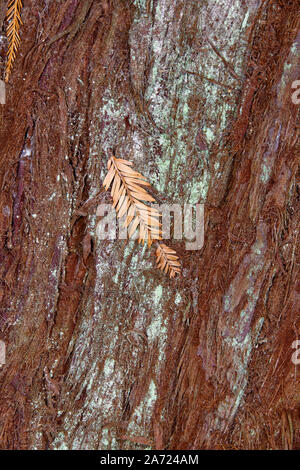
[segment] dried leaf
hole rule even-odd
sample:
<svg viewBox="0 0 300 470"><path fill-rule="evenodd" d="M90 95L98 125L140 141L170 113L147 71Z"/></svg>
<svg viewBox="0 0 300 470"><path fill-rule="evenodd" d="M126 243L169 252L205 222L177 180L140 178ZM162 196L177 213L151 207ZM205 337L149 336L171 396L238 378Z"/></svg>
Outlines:
<svg viewBox="0 0 300 470"><path fill-rule="evenodd" d="M116 209L119 218L128 213L123 227L126 227L134 220L132 225L129 230L129 237L132 237L136 229L139 227L139 242L144 244L146 240L150 247L153 240L161 238L161 225L159 221L160 213L144 203L146 202L155 202L155 200L145 189L142 185L147 186L151 185L147 182L145 177L131 168L132 162L112 156L109 160L108 165L109 170L104 180L103 185L106 191L111 185L111 194L113 201L113 205Z"/></svg>
<svg viewBox="0 0 300 470"><path fill-rule="evenodd" d="M6 18L8 23L7 30L7 35L9 44L8 48L7 57L6 72L5 81L7 82L11 73L12 65L14 61L16 56L16 52L18 48L20 43L19 28L22 23L20 14L22 7L22 0L10 0L8 6Z"/></svg>
<svg viewBox="0 0 300 470"><path fill-rule="evenodd" d="M166 273L169 273L170 278L174 278L177 273L180 274L181 270L180 265L179 258L176 253L176 251L170 248L166 245L162 243L159 243L156 251L157 263L157 267Z"/></svg>
<svg viewBox="0 0 300 470"><path fill-rule="evenodd" d="M158 210L144 203L154 202L155 200L147 191L144 187L151 186L144 176L132 169L132 162L111 156L107 164L108 172L104 180L103 185L106 191L111 187L111 194L113 201L113 205L116 209L118 218L125 217L124 227L129 227L128 234L130 239L138 229L139 235L138 241L143 244L146 242L150 247L154 240L162 240L160 214ZM161 242L156 249L157 267L166 273L169 273L170 278L174 278L176 274L181 272L179 258L174 250Z"/></svg>

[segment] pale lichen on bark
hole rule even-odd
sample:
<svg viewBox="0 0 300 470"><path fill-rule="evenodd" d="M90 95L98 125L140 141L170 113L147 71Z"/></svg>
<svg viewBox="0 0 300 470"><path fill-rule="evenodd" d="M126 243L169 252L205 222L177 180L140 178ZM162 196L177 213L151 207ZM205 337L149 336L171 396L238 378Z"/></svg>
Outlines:
<svg viewBox="0 0 300 470"><path fill-rule="evenodd" d="M90 127L91 145L90 156L91 162L101 150L107 156L118 141L118 154L123 157L131 157L166 202L176 203L205 201L213 170L210 156L216 141L221 142L229 117L235 110L238 92L242 85L247 44L245 31L257 4L252 2L244 8L237 1L229 5L225 2L180 2L172 0L161 0L154 6L152 2L135 2L136 9L129 33L131 82L135 99L135 109L128 105L125 97L109 88L103 93L99 108L95 110ZM122 415L122 392L136 386L128 381L129 367L137 368L138 350L122 339L134 312L138 310L138 316L131 327L135 334L145 334L150 355L148 365L143 363L145 377L148 366L151 379L133 408L127 426L128 437L143 436L148 438L157 396L157 383L165 366L165 349L172 324L190 305L183 287L176 284L176 293L168 281L153 275L153 265L137 246L130 243L125 250L124 242L109 243L105 248L107 259L103 260L103 242L97 242L95 299L92 316L89 307L84 309L66 386L71 388L77 383L81 384L77 394L77 400L84 389L88 392L82 409L65 421L67 434L63 440L69 442L72 435L73 448L107 448L118 445L116 429L105 427L105 423L116 419L116 415ZM124 349L129 364L119 363L116 353L118 342ZM127 115L135 129L133 133L124 133L124 119ZM218 49L226 61L233 63L234 73L228 70L215 50ZM90 350L94 356L93 365L103 357L103 368L91 367ZM197 132L204 136L204 149L197 143ZM96 193L100 179L94 180L91 196ZM173 313L172 323L164 314L166 308ZM53 444L58 449L61 438L61 434ZM93 93L97 93L97 78L95 78ZM106 156L100 174L104 177ZM129 301L121 300L125 290ZM213 47L207 43L208 37L214 43ZM112 302L103 301L110 295ZM90 419L94 424L87 428ZM206 78L220 82L213 83ZM154 353L156 360L150 360ZM90 172L95 169L93 162Z"/></svg>
<svg viewBox="0 0 300 470"><path fill-rule="evenodd" d="M279 26L285 27L284 14L275 2L228 0L145 0L106 2L68 0L64 2L39 2L28 0L24 9L24 55L15 68L16 84L8 91L23 112L12 119L10 103L6 110L8 142L5 155L11 155L12 141L17 150L4 174L0 204L11 233L1 221L0 230L7 237L3 269L6 304L1 320L7 331L9 366L5 372L1 406L4 416L3 446L62 449L195 448L221 445L225 430L228 446L235 417L245 403L255 368L250 366L262 333L268 324L268 296L278 305L273 283L284 281L289 288L295 277L296 228L289 233L281 252L280 238L296 211L289 206L295 186L291 182L294 168L287 156L296 142L286 88L299 75L299 35L290 50L290 55L277 72L272 69L273 51L279 64L278 47L287 57L286 44L292 36L291 27L284 41ZM177 204L205 202L206 230L203 251L187 252L183 241L170 240L182 258L183 276L172 282L155 268L154 251L127 240L98 240L96 234L96 207L100 201L110 202L109 195L100 192L111 153L134 162L135 168L148 178L159 203ZM272 350L264 355L265 370L273 371L280 360L281 345L278 358ZM258 62L262 55L273 82L272 94ZM269 29L273 41L261 37L264 26ZM281 324L272 309L275 330ZM263 50L259 42L268 43L271 52ZM8 180L13 190L10 196L5 185ZM297 20L290 13L293 29ZM268 103L261 98L266 89ZM282 256L280 270L275 261ZM18 294L10 296L16 285Z"/></svg>

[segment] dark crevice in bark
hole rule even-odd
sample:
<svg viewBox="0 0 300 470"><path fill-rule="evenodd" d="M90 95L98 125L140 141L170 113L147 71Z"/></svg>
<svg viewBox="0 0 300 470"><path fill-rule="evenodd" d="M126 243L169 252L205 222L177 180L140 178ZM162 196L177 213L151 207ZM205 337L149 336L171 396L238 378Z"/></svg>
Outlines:
<svg viewBox="0 0 300 470"><path fill-rule="evenodd" d="M291 102L291 83L299 77L299 2L202 2L170 0L124 2L119 0L48 2L26 1L23 10L22 42L9 83L0 134L0 339L7 343L7 364L0 369L0 447L4 449L53 448L185 449L214 448L299 448L299 384L290 346L299 333L299 186L299 140L299 108ZM184 241L171 241L182 258L183 278L172 283L154 268L152 254L124 241L97 240L95 235L97 203L111 201L101 187L108 157L112 151L135 162L138 169L150 179L159 203L205 202L205 245L200 251L186 251Z"/></svg>

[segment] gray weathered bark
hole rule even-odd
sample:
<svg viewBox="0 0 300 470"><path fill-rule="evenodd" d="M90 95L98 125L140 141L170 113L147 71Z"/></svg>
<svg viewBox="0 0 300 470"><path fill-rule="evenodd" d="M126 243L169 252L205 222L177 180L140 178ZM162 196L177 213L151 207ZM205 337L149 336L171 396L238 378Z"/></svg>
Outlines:
<svg viewBox="0 0 300 470"><path fill-rule="evenodd" d="M300 77L299 62L300 46L298 2L222 1L165 0L40 2L28 0L23 9L22 43L8 90L9 94L1 130L1 212L2 335L7 345L7 363L1 371L1 448L65 449L212 448L290 448L299 444L299 431L295 431L299 401L299 384L295 366L291 361L291 345L299 330L299 309L297 225L299 221L299 194L297 190L297 117L300 109L291 102L291 82ZM161 203L205 203L205 242L202 251L186 251L184 241L171 242L182 258L183 276L172 282L155 268L153 253L131 241L99 241L95 235L96 209L109 155L113 150L119 156L134 161L135 167L149 179Z"/></svg>

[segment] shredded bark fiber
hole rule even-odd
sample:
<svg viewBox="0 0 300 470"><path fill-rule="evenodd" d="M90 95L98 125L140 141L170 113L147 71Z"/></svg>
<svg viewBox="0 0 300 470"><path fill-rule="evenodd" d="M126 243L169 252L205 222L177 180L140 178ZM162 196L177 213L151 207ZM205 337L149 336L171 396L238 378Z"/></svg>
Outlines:
<svg viewBox="0 0 300 470"><path fill-rule="evenodd" d="M300 335L299 228L300 217L299 156L299 106L291 101L291 84L300 78L300 2L275 0L250 2L174 0L140 1L100 0L54 2L23 0L21 43L6 90L6 104L0 107L0 339L7 345L7 360L0 370L0 449L143 449L150 446L156 449L300 449L300 368L292 362L292 344ZM135 167L148 178L163 203L184 203L187 197L205 204L205 243L200 251L186 251L184 241L173 240L171 244L182 261L182 277L172 281L155 269L155 263L132 242L95 239L96 204L110 201L101 189L110 153L135 161Z"/></svg>

